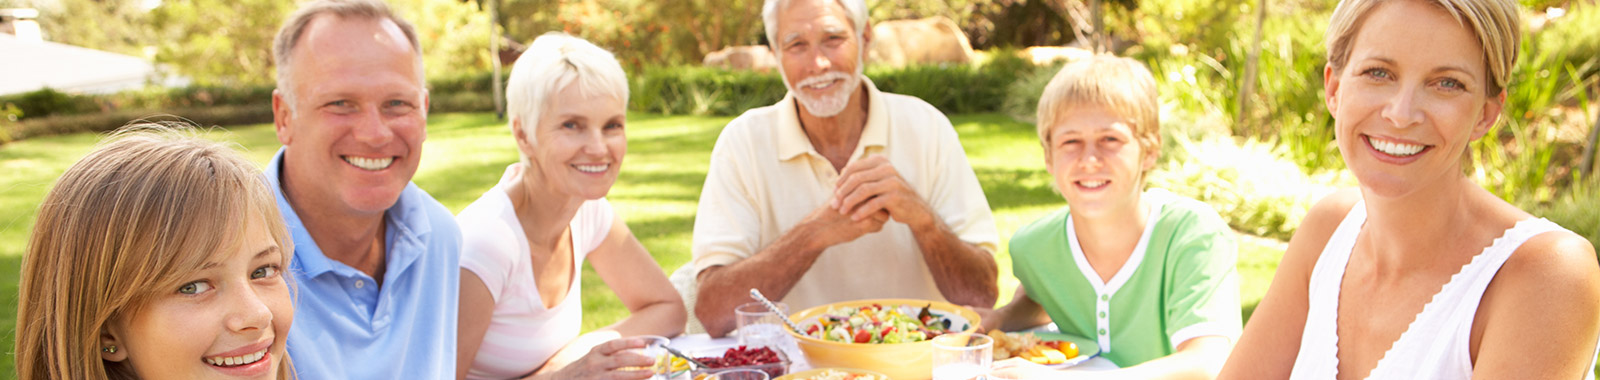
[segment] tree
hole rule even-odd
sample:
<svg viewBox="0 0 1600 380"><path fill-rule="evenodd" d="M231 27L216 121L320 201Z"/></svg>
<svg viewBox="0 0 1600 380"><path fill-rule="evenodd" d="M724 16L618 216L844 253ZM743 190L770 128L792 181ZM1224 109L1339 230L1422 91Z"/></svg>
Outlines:
<svg viewBox="0 0 1600 380"><path fill-rule="evenodd" d="M147 44L151 37L144 26L148 23L147 12L135 1L80 0L9 0L4 7L30 7L38 9L40 13L38 20L46 40L71 45L141 57L146 57L143 47Z"/></svg>
<svg viewBox="0 0 1600 380"><path fill-rule="evenodd" d="M272 53L272 41L282 21L294 8L294 3L275 0L189 0L165 2L150 13L150 26L152 34L158 37L155 60L190 78L195 84L224 86L263 85L274 83L274 61Z"/></svg>

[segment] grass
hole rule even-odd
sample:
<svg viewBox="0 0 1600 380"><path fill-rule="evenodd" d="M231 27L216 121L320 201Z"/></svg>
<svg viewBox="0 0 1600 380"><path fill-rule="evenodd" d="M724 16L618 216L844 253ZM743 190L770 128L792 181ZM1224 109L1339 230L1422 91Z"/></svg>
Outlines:
<svg viewBox="0 0 1600 380"><path fill-rule="evenodd" d="M706 171L710 151L720 130L731 118L634 114L629 119L629 151L620 178L608 197L665 272L669 272L688 262L695 208ZM953 115L952 120L990 203L1000 234L1001 302L1009 300L1016 285L1006 248L1010 232L1065 204L1051 188L1032 125L1020 123L1000 114ZM0 306L0 349L9 354L14 340L15 312L20 262L37 205L58 175L93 148L99 135L79 134L26 140L0 147L0 228L0 297L5 297ZM431 117L424 153L426 158L414 181L454 212L461 210L497 182L506 165L518 159L507 128L489 114L442 114ZM1242 237L1239 270L1243 279L1244 312L1248 315L1265 292L1282 251L1282 244L1272 239ZM582 285L586 331L613 323L626 315L626 310L590 267L585 266ZM261 124L213 131L213 138L235 142L251 160L265 164L279 147L271 125ZM0 356L0 377L14 376L11 354Z"/></svg>

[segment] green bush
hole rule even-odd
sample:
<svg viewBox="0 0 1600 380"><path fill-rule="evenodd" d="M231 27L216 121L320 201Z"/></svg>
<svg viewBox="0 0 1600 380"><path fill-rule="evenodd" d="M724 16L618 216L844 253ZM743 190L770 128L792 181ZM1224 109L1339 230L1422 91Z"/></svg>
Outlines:
<svg viewBox="0 0 1600 380"><path fill-rule="evenodd" d="M496 109L490 91L462 91L451 93L430 93L430 105L429 114L460 112L492 112Z"/></svg>
<svg viewBox="0 0 1600 380"><path fill-rule="evenodd" d="M1183 133L1169 133L1165 136L1172 144L1163 151L1163 163L1149 177L1150 186L1164 189L1205 202L1225 217L1234 229L1253 235L1287 240L1292 236L1312 204L1336 189L1336 184L1353 185L1352 179L1338 177L1337 171L1308 174L1296 164L1282 146L1250 139L1236 142L1233 137L1213 134L1194 141ZM1177 132L1167 128L1163 132Z"/></svg>
<svg viewBox="0 0 1600 380"><path fill-rule="evenodd" d="M8 104L13 105L21 111L22 117L45 117L58 114L74 114L88 112L99 111L100 109L93 99L75 96L60 92L50 88L45 88L40 90L19 94L0 97L0 104Z"/></svg>
<svg viewBox="0 0 1600 380"><path fill-rule="evenodd" d="M1006 88L1005 96L1001 106L1001 111L1015 120L1031 123L1037 123L1036 117L1038 103L1044 89L1066 63L1058 63L1052 65L1036 67L1023 74Z"/></svg>
<svg viewBox="0 0 1600 380"><path fill-rule="evenodd" d="M947 114L990 112L1000 111L1007 96L1007 89L1022 76L1028 75L1036 69L1032 63L1019 57L1012 51L997 51L990 54L992 58L987 62L979 64L955 64L915 65L902 68L870 67L866 73L882 91L918 97Z"/></svg>
<svg viewBox="0 0 1600 380"><path fill-rule="evenodd" d="M1600 248L1600 181L1592 179L1584 182L1575 183L1571 189L1552 201L1540 204L1526 201L1521 205L1523 209L1536 216L1543 217L1587 238L1595 246Z"/></svg>
<svg viewBox="0 0 1600 380"><path fill-rule="evenodd" d="M186 119L197 125L206 126L225 126L268 123L274 121L270 105L242 105L189 108L158 112L146 110L122 110L99 113L55 116L46 118L29 119L13 124L0 124L8 130L0 130L0 134L8 135L12 140L20 140L33 137L86 132L104 132L114 130L135 120L163 120L175 118Z"/></svg>
<svg viewBox="0 0 1600 380"><path fill-rule="evenodd" d="M1551 24L1530 38L1540 50L1546 50L1565 58L1565 63L1578 67L1587 67L1581 74L1584 78L1592 78L1600 73L1600 65L1594 64L1600 55L1600 29L1594 26L1600 24L1600 3L1575 1L1570 3L1564 16L1550 21ZM1524 53L1530 52L1525 49Z"/></svg>
<svg viewBox="0 0 1600 380"><path fill-rule="evenodd" d="M634 110L661 114L716 115L728 116L741 114L746 110L775 103L783 98L787 91L777 73L771 72L732 71L722 69L686 66L648 68L633 76L630 97L631 106Z"/></svg>
<svg viewBox="0 0 1600 380"><path fill-rule="evenodd" d="M724 69L688 66L647 68L632 76L630 107L636 111L667 114L712 115L733 116L752 108L774 104L788 94L780 77L774 72L729 71ZM919 97L947 114L999 111L1009 84L1034 70L1032 64L1012 54L995 54L995 58L984 64L960 64L920 65L901 68L869 67L864 72L882 91Z"/></svg>
<svg viewBox="0 0 1600 380"><path fill-rule="evenodd" d="M431 93L447 93L478 92L488 96L492 91L492 72L488 71L462 73L446 77L429 78L429 89ZM504 67L502 71L501 83L504 84L509 75L510 67Z"/></svg>

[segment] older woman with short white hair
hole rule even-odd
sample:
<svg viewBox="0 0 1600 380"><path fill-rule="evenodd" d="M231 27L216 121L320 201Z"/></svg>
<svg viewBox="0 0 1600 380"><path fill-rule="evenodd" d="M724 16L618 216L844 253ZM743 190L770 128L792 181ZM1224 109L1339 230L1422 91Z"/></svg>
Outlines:
<svg viewBox="0 0 1600 380"><path fill-rule="evenodd" d="M687 317L683 302L657 264L604 197L615 182L626 150L625 124L629 82L612 54L582 39L556 32L539 37L512 67L507 93L511 129L522 161L510 165L501 181L457 216L463 235L457 378L493 378L574 379L604 376L611 378L648 378L653 360L628 349L644 347L646 340L617 338L641 335L678 335ZM632 314L617 323L580 336L582 314L580 273L586 259Z"/></svg>

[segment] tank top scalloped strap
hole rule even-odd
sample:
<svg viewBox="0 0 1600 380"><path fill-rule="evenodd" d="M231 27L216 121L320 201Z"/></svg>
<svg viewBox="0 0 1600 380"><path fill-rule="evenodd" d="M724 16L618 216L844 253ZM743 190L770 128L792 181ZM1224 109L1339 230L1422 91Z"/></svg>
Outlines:
<svg viewBox="0 0 1600 380"><path fill-rule="evenodd" d="M1518 247L1532 237L1546 232L1565 230L1558 225L1543 218L1529 218L1515 224L1458 271L1432 298L1371 371L1367 379L1385 380L1468 379L1473 375L1469 349L1472 324L1482 296L1496 273ZM1365 202L1358 202L1333 233L1314 267L1308 286L1309 305L1300 348L1293 367L1292 380L1335 380L1338 370L1337 321L1340 290L1346 267L1358 235L1366 219ZM1592 372L1585 377L1590 380L1595 378ZM1600 355L1600 341L1595 352Z"/></svg>

